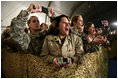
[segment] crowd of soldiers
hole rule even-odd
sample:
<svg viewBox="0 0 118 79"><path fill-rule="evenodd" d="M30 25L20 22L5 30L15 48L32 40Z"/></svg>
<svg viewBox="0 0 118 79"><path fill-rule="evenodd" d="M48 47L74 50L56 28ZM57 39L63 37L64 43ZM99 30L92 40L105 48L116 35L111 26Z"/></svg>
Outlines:
<svg viewBox="0 0 118 79"><path fill-rule="evenodd" d="M11 52L15 52L19 51L21 54L25 53L25 54L29 53L39 57L43 59L44 61L45 62L49 64L53 64L57 67L70 67L74 62L78 64L81 64L82 62L82 56L87 53L91 53L97 51L99 51L99 47L103 45L107 46L110 45L110 37L116 34L116 31L111 33L110 28L108 25L108 21L103 19L102 24L104 24L105 25L98 29L95 29L94 23L90 22L83 24L83 19L81 15L74 16L71 21L71 23L70 24L70 19L65 15L61 15L56 17L52 16L54 15L53 9L51 8L49 8L49 13L47 14L51 19L51 24L49 27L44 23L40 25L40 23L37 17L35 16L31 16L28 20L28 15L31 13L42 12L40 11L41 5L37 4L31 4L28 8L27 10L22 10L19 14L18 16L13 19L12 20L11 25L9 26L3 31L2 36L2 49L4 48L8 51ZM2 56L3 58L4 56L4 50L2 50ZM26 28L26 21L27 23L28 28Z"/></svg>

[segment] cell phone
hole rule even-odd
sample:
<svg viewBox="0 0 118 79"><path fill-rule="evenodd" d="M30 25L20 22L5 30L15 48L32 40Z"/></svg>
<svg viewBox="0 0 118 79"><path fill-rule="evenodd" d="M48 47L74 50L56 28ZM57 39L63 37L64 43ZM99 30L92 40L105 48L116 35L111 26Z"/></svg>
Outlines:
<svg viewBox="0 0 118 79"><path fill-rule="evenodd" d="M46 8L42 6L42 12L48 14L48 8Z"/></svg>

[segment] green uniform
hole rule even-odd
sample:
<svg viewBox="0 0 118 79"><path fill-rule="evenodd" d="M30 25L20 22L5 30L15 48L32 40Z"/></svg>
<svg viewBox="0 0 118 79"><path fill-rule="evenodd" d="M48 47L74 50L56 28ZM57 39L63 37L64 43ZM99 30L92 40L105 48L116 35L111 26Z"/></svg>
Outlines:
<svg viewBox="0 0 118 79"><path fill-rule="evenodd" d="M39 33L36 35L29 33L27 33L23 30L26 28L26 24L28 17L29 13L25 10L22 10L18 16L13 19L12 20L10 27L11 27L10 35L13 41L17 47L18 49L19 50L25 53L31 53L37 55L39 55L41 51L44 38L47 33L46 29L45 31L40 31L39 29Z"/></svg>
<svg viewBox="0 0 118 79"><path fill-rule="evenodd" d="M84 33L82 35L77 32L72 26L71 28L71 32L76 35L80 37L81 37L83 43L84 53L90 52L94 52L99 50L99 45L95 44L97 43L91 42L89 44L88 40L88 36Z"/></svg>
<svg viewBox="0 0 118 79"><path fill-rule="evenodd" d="M52 63L53 58L60 57L64 56L73 58L74 60L74 62L80 62L76 60L82 59L81 58L82 53L83 55L83 48L81 39L77 36L73 34L69 34L71 35L66 36L64 41L62 44L62 42L59 37L60 36L49 35L45 37L47 38L45 38L42 50L41 55L44 59L44 61L48 63Z"/></svg>
<svg viewBox="0 0 118 79"><path fill-rule="evenodd" d="M82 38L83 44L84 48L83 46L84 50L85 53L89 52L92 53L90 52L95 52L99 50L99 45L94 42L88 42L88 35L84 33L81 38Z"/></svg>

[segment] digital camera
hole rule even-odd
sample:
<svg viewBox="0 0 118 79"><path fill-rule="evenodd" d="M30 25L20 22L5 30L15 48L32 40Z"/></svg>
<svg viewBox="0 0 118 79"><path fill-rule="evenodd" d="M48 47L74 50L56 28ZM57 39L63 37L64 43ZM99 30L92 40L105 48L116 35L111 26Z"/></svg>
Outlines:
<svg viewBox="0 0 118 79"><path fill-rule="evenodd" d="M58 59L58 64L61 66L68 64L69 64L69 58L58 57L57 61Z"/></svg>

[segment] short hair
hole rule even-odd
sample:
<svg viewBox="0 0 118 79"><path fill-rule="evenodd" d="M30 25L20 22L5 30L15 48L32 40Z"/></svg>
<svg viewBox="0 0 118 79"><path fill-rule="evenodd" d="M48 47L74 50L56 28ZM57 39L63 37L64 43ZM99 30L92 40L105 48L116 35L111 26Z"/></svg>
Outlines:
<svg viewBox="0 0 118 79"><path fill-rule="evenodd" d="M44 24L48 27L49 26L45 23L42 23L40 26L41 28L43 25Z"/></svg>

